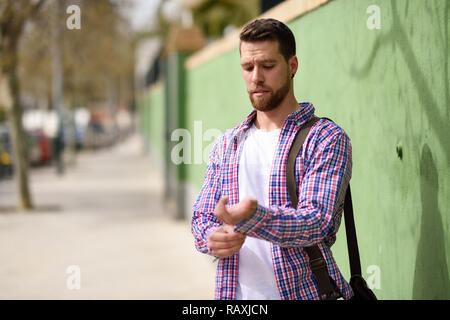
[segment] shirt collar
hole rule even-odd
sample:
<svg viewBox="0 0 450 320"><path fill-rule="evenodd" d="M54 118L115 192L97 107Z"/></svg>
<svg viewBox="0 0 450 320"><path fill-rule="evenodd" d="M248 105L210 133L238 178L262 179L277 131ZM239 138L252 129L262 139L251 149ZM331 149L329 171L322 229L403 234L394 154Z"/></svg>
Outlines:
<svg viewBox="0 0 450 320"><path fill-rule="evenodd" d="M288 115L281 129L288 125L292 125L300 127L314 114L315 109L312 103L308 102L299 102L300 109L297 110ZM245 131L249 129L253 123L256 117L256 109L253 109L248 115L247 117L237 128L238 131Z"/></svg>

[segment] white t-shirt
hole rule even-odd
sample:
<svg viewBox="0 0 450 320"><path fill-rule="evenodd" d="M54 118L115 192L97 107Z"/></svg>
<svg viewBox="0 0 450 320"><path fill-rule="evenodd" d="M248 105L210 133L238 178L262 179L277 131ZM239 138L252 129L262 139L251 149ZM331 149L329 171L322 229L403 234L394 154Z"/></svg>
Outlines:
<svg viewBox="0 0 450 320"><path fill-rule="evenodd" d="M279 136L281 130L264 131L257 129L254 124L247 130L247 136L240 159L238 176L239 186L239 194L240 200L246 197L252 197L256 199L261 206L269 207L268 195L269 189L269 179L272 162ZM239 253L239 271L237 289L237 300L277 300L281 299L278 291L272 259L270 245L271 244L267 241L247 236L244 244Z"/></svg>

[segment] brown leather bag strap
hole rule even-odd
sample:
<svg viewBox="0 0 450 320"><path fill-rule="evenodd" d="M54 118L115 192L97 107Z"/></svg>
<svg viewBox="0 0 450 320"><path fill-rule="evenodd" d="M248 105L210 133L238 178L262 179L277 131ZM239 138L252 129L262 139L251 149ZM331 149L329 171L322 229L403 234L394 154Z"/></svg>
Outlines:
<svg viewBox="0 0 450 320"><path fill-rule="evenodd" d="M298 203L297 186L295 176L295 169L296 159L305 140L308 134L310 129L320 118L314 116L309 119L297 133L291 146L288 156L287 164L286 169L286 181L292 207L296 208Z"/></svg>
<svg viewBox="0 0 450 320"><path fill-rule="evenodd" d="M326 262L318 246L305 247L303 248L307 253L309 257L309 261L310 267L313 273L316 278L318 284L320 295L325 297L326 300L333 300L337 298L334 287L331 283L330 278L328 271Z"/></svg>
<svg viewBox="0 0 450 320"><path fill-rule="evenodd" d="M288 155L286 170L286 181L292 207L296 208L298 204L297 186L295 178L295 165L297 156L308 134L310 129L320 118L313 116L310 120L309 119L298 132L295 137ZM334 289L330 281L326 263L318 246L312 246L303 248L308 253L309 259L310 267L318 283L320 295L324 295L328 299L335 299Z"/></svg>
<svg viewBox="0 0 450 320"><path fill-rule="evenodd" d="M362 276L359 251L357 240L355 224L354 219L352 199L351 192L350 183L349 183L346 191L344 203L344 217L346 234L348 254L349 256L349 261L351 276L357 275ZM333 121L331 119L327 118L321 118L326 120Z"/></svg>
<svg viewBox="0 0 450 320"><path fill-rule="evenodd" d="M344 204L344 217L346 233L348 253L349 257L350 268L351 276L358 275L362 276L359 251L357 241L355 224L354 222L353 209L351 193L350 184L349 184L346 192Z"/></svg>

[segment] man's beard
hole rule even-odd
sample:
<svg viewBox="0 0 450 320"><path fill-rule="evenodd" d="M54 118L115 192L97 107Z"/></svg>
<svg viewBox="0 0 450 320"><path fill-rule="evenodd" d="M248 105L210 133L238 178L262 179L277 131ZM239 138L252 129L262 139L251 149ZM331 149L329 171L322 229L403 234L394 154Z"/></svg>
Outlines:
<svg viewBox="0 0 450 320"><path fill-rule="evenodd" d="M273 110L277 108L284 99L289 91L290 87L290 79L287 79L284 85L274 93L271 89L267 88L260 88L262 89L271 91L270 93L265 95L270 95L270 97L261 97L263 98L254 97L253 93L250 90L249 96L253 107L259 111L263 111L264 112Z"/></svg>

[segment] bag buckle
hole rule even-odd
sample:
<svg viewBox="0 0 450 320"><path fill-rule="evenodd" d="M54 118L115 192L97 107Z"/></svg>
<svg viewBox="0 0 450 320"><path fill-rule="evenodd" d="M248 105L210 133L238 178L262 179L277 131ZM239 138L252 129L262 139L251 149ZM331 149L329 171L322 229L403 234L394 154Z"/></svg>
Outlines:
<svg viewBox="0 0 450 320"><path fill-rule="evenodd" d="M311 270L313 271L321 269L326 268L326 264L324 259L321 257L319 258L313 259L309 261Z"/></svg>

